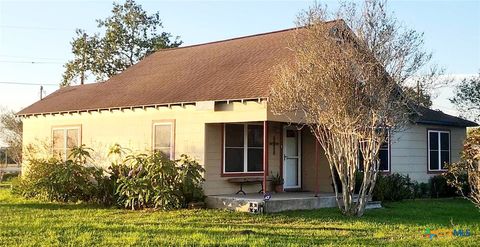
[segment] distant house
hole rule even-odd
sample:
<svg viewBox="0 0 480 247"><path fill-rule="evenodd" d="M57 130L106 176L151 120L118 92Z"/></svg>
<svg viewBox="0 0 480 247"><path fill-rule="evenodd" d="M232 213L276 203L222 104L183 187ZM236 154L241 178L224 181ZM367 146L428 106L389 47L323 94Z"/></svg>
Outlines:
<svg viewBox="0 0 480 247"><path fill-rule="evenodd" d="M332 192L329 168L323 152L315 153L315 139L307 128L297 129L299 121L289 122L288 118L272 114L268 102L273 67L281 62L291 58L292 51L287 48L287 43L293 33L292 29L279 31L184 47L162 50L155 53L105 82L62 88L18 113L23 119L25 145L47 139L52 140L54 151L65 155L72 146L84 144L103 154L107 154L107 148L115 143L136 150L154 150L163 152L171 158L179 158L180 154L188 154L194 156L206 170L204 188L207 195L230 194L238 191L239 187L230 178L257 178L261 181L273 174L279 174L285 179L284 190ZM419 108L420 116L413 121L404 132L390 137L390 141L383 146L380 153L381 169L386 173L403 173L418 181L425 182L431 176L444 170L444 163L458 160L467 126L476 126L476 123L425 108ZM258 183L243 186L245 192L256 192L260 189ZM315 154L319 157L319 167L315 165Z"/></svg>

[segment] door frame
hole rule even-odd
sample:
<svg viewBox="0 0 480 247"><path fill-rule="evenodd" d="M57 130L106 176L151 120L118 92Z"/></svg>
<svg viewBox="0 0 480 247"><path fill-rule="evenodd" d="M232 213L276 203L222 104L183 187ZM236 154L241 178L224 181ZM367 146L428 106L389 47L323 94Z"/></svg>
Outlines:
<svg viewBox="0 0 480 247"><path fill-rule="evenodd" d="M286 156L287 141L286 143L287 138L286 136L287 130L292 130L297 131L297 149L298 151L297 156L290 156L297 159L297 177L298 185L296 186L286 186L285 183L284 183L284 189L300 189L302 186L302 147L301 143L302 139L301 130L300 130L295 126L284 126L282 131L283 141L282 145L283 147L283 158L282 156L283 162L283 174L284 182L287 181L286 180L287 168L286 170L287 161L286 163L287 155Z"/></svg>

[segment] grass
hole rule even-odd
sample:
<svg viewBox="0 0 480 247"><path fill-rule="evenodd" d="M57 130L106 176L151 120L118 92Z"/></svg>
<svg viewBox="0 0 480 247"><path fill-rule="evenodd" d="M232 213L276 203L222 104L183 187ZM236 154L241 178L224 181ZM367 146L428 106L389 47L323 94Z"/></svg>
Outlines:
<svg viewBox="0 0 480 247"><path fill-rule="evenodd" d="M300 211L266 215L254 215L216 210L179 210L167 212L157 211L132 211L81 204L69 204L47 203L24 199L11 195L8 189L0 188L0 246L19 246L92 246L96 245L109 246L121 246L140 245L147 246L170 245L243 245L283 246L340 245L445 245L472 246L477 245L480 240L480 213L470 202L460 199L427 200L407 201L387 204L385 208L368 211L363 218L347 218L339 214L337 209L325 209L309 211ZM471 230L472 237L456 237L446 236L430 240L422 236L426 228L451 230L453 227Z"/></svg>

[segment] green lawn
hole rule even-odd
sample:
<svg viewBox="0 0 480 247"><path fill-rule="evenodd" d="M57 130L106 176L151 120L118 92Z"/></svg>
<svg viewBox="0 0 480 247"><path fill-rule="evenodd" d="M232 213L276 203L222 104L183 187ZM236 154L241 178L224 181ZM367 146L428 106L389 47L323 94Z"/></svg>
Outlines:
<svg viewBox="0 0 480 247"><path fill-rule="evenodd" d="M18 245L22 246L39 245L58 246L127 245L265 245L269 246L343 245L478 245L480 238L480 212L467 201L459 199L421 200L387 204L385 208L368 211L363 218L346 218L340 215L336 209L326 209L311 211L303 211L264 215L254 215L215 210L180 210L168 212L156 211L139 211L135 212L119 209L107 209L89 205L45 203L22 199L11 195L8 189L0 188L0 246L9 245ZM431 240L426 239L422 235L427 227L434 229L452 229L452 223L456 228L470 229L472 237L441 237Z"/></svg>

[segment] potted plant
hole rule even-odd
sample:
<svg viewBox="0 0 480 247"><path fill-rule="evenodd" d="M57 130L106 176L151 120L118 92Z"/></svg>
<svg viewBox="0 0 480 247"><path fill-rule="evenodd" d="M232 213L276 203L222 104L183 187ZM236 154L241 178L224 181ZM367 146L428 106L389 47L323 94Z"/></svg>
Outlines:
<svg viewBox="0 0 480 247"><path fill-rule="evenodd" d="M274 188L274 190L276 193L283 192L283 188L284 180L281 175L277 173L276 175L272 175L271 180L272 185Z"/></svg>

